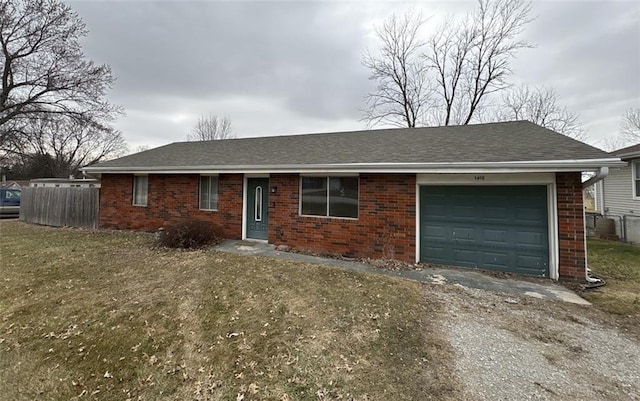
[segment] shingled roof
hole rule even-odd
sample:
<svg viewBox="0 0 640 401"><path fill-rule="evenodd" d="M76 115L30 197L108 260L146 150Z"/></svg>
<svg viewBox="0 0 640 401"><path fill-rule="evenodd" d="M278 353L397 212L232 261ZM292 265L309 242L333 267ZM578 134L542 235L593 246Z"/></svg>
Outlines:
<svg viewBox="0 0 640 401"><path fill-rule="evenodd" d="M610 154L623 159L623 160L627 160L636 158L640 158L640 142L639 144L633 145L620 149L610 152Z"/></svg>
<svg viewBox="0 0 640 401"><path fill-rule="evenodd" d="M620 159L596 148L526 121L507 122L458 126L391 129L234 139L196 142L178 142L84 168L88 173L163 171L167 172L188 171L305 171L312 167L328 169L347 168L375 168L422 170L442 166L457 167L473 165L484 166L501 166L506 164L527 165L550 165L558 162L575 165L576 170L620 165Z"/></svg>

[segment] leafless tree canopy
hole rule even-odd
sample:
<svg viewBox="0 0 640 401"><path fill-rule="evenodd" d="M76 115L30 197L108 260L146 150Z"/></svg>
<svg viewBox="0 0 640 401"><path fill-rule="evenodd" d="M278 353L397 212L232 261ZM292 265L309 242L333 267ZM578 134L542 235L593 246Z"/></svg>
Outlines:
<svg viewBox="0 0 640 401"><path fill-rule="evenodd" d="M366 98L367 107L363 119L372 125L382 122L398 126L416 127L424 122L425 113L428 109L430 100L431 92L426 62L421 55L421 49L425 44L418 39L419 31L424 22L420 15L414 16L407 14L401 17L392 16L380 27L375 31L381 43L378 55L374 56L368 53L364 55L363 63L371 72L370 79L378 82L375 92L369 94Z"/></svg>
<svg viewBox="0 0 640 401"><path fill-rule="evenodd" d="M629 108L625 113L622 119L620 127L620 132L622 139L628 143L633 144L640 143L640 108Z"/></svg>
<svg viewBox="0 0 640 401"><path fill-rule="evenodd" d="M110 128L110 123L121 113L121 109L105 100L105 95L114 82L109 65L96 65L84 57L79 40L87 34L86 27L78 15L58 0L0 0L0 77L2 84L0 91L0 151L7 152L10 157L27 155L19 152L52 152L49 156L56 158L60 157L59 151L65 153L77 142L78 149L69 151L72 159L65 162L72 169L74 164L95 162L109 156L112 145L122 143L122 135ZM92 152L79 156L87 148L93 148ZM54 127L61 130L54 135L52 131ZM95 143L86 142L96 139Z"/></svg>
<svg viewBox="0 0 640 401"><path fill-rule="evenodd" d="M507 85L506 79L511 73L509 62L518 50L530 46L527 42L517 39L530 20L529 15L531 7L529 3L521 0L479 0L476 9L458 24L450 20L429 40L429 51L425 56L435 72L439 99L438 115L435 122L444 125L469 123L487 95L504 89Z"/></svg>
<svg viewBox="0 0 640 401"><path fill-rule="evenodd" d="M450 19L424 44L419 37L423 20L410 14L400 18L392 15L376 33L381 44L378 55L366 55L363 64L372 71L370 78L378 83L376 91L367 96L367 107L363 119L372 124L386 122L410 127L427 123L443 125L456 124L469 124L487 96L508 86L506 80L511 73L509 62L518 50L530 46L518 37L529 22L530 4L523 0L479 0L476 9L459 22Z"/></svg>
<svg viewBox="0 0 640 401"><path fill-rule="evenodd" d="M235 134L231 130L231 120L227 117L221 117L211 114L209 115L200 117L195 125L192 129L191 133L187 135L187 140L192 141L203 141L235 138Z"/></svg>
<svg viewBox="0 0 640 401"><path fill-rule="evenodd" d="M61 119L46 114L37 119L32 119L27 122L28 127L22 140L7 144L2 150L14 155L14 159L23 165L29 165L37 170L40 175L47 177L67 177L71 175L78 175L82 166L95 164L108 158L123 154L126 149L125 143L120 133L98 124L72 119Z"/></svg>
<svg viewBox="0 0 640 401"><path fill-rule="evenodd" d="M498 121L521 120L527 120L549 129L579 140L585 140L585 132L579 120L578 115L569 111L558 104L558 96L554 89L546 86L529 88L526 84L506 90L502 96L503 104L494 119Z"/></svg>

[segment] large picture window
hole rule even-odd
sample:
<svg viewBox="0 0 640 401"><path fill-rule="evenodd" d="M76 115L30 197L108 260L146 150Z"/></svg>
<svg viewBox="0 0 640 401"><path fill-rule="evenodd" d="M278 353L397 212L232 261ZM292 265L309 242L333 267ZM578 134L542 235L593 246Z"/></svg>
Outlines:
<svg viewBox="0 0 640 401"><path fill-rule="evenodd" d="M148 176L135 175L133 185L133 205L143 206L147 206L148 192Z"/></svg>
<svg viewBox="0 0 640 401"><path fill-rule="evenodd" d="M200 209L207 210L218 210L218 176L200 176Z"/></svg>
<svg viewBox="0 0 640 401"><path fill-rule="evenodd" d="M359 184L358 177L301 177L301 214L305 215L350 218L358 218L358 198Z"/></svg>

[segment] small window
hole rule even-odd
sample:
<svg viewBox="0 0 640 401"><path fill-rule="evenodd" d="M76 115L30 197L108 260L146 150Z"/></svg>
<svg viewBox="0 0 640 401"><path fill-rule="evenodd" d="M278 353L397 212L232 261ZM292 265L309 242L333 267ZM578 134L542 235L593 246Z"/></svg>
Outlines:
<svg viewBox="0 0 640 401"><path fill-rule="evenodd" d="M262 188L261 186L257 186L255 190L255 212L254 219L257 223L258 222L262 221Z"/></svg>
<svg viewBox="0 0 640 401"><path fill-rule="evenodd" d="M200 176L200 209L205 210L218 210L218 176Z"/></svg>
<svg viewBox="0 0 640 401"><path fill-rule="evenodd" d="M634 171L634 195L636 198L640 198L640 161L636 161L633 163Z"/></svg>
<svg viewBox="0 0 640 401"><path fill-rule="evenodd" d="M133 205L145 206L147 205L148 191L148 176L134 175L133 196Z"/></svg>
<svg viewBox="0 0 640 401"><path fill-rule="evenodd" d="M357 218L359 203L358 198L359 184L358 177L302 177L301 181L301 215L307 215L349 218Z"/></svg>

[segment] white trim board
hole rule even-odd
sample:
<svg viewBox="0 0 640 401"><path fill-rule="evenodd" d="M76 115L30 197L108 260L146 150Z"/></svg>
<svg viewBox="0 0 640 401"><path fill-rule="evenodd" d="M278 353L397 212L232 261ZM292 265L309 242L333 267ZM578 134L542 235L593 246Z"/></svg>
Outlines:
<svg viewBox="0 0 640 401"><path fill-rule="evenodd" d="M496 174L484 173L468 174L417 174L416 181L418 185L514 185L545 185L551 183L555 183L555 173L500 173Z"/></svg>

